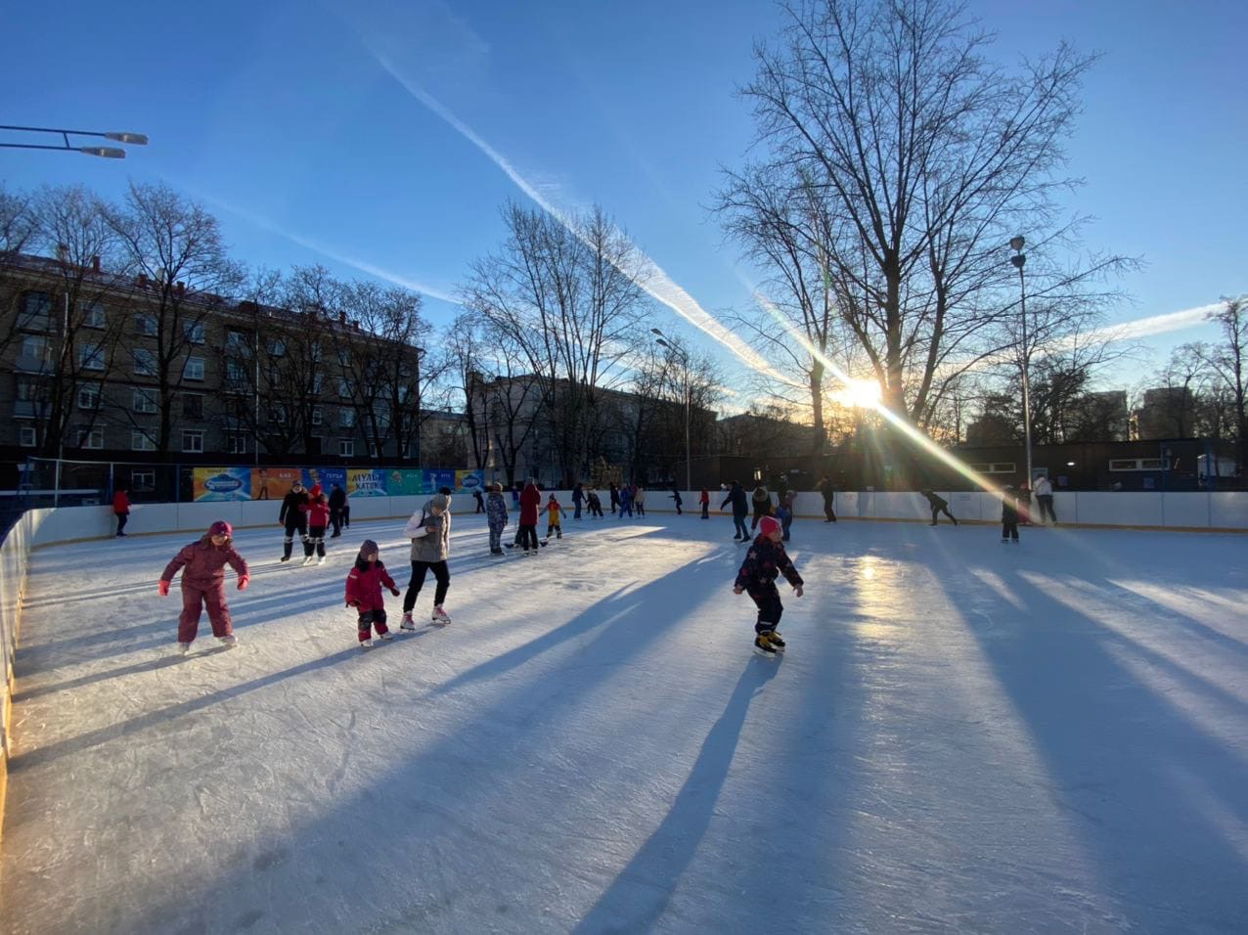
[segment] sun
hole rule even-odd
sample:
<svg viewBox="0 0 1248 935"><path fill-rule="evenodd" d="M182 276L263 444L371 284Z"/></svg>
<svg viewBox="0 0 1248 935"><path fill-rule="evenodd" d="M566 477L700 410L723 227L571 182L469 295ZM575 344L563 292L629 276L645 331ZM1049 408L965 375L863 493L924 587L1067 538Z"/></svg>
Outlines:
<svg viewBox="0 0 1248 935"><path fill-rule="evenodd" d="M841 404L849 407L866 408L878 408L882 397L882 390L877 380L868 380L850 379L834 394L834 398Z"/></svg>

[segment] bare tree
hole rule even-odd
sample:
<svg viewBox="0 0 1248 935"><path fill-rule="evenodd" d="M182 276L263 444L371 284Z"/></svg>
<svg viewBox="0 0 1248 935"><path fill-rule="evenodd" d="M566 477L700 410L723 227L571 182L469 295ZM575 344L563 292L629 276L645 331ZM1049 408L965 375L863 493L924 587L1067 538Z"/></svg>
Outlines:
<svg viewBox="0 0 1248 935"><path fill-rule="evenodd" d="M24 251L34 238L38 230L38 221L31 208L31 200L29 195L10 193L0 181L0 256L8 254L19 254Z"/></svg>
<svg viewBox="0 0 1248 935"><path fill-rule="evenodd" d="M745 193L774 180L788 193L762 202L780 223L745 224L756 255L768 258L789 281L788 309L797 333L818 337L821 311L830 302L881 384L887 406L921 424L933 418L933 399L949 391L962 373L1009 346L1008 335L991 328L1009 316L1011 277L1001 246L1025 224L1032 233L1036 298L1064 299L1044 307L1069 311L1068 296L1122 263L1120 259L1097 260L1072 275L1042 266L1037 248L1071 240L1078 225L1056 223L1052 195L1073 182L1052 176L1062 160L1061 142L1077 112L1077 90L1090 61L1063 46L1016 77L991 67L982 55L988 41L953 0L815 0L784 6L788 19L780 49L757 49L758 72L743 92L751 102L768 155L765 163L736 176L726 206L739 213L760 215ZM807 273L795 279L799 267L824 268L821 280Z"/></svg>
<svg viewBox="0 0 1248 935"><path fill-rule="evenodd" d="M224 304L223 296L234 292L244 280L242 269L227 254L217 219L205 209L164 185L131 183L123 204L103 206L104 217L118 239L119 253L126 271L134 277L133 289L155 317L154 386L159 412L156 446L162 453L172 451L171 429L175 402L189 378L195 381L196 363L205 361L205 323L210 313Z"/></svg>
<svg viewBox="0 0 1248 935"><path fill-rule="evenodd" d="M509 235L501 252L476 262L463 292L465 304L521 350L541 393L548 437L553 439L554 453L565 481L586 474L591 455L590 444L598 419L599 389L609 369L628 351L638 325L643 299L641 287L621 271L634 268L632 245L598 208L587 216L561 221L541 211L527 210L512 203L503 212Z"/></svg>
<svg viewBox="0 0 1248 935"><path fill-rule="evenodd" d="M1206 351L1204 357L1229 397L1230 411L1236 445L1236 474L1242 474L1248 464L1248 376L1248 297L1240 296L1232 298L1223 298L1223 307L1212 315L1211 319L1219 323L1223 337L1222 343Z"/></svg>

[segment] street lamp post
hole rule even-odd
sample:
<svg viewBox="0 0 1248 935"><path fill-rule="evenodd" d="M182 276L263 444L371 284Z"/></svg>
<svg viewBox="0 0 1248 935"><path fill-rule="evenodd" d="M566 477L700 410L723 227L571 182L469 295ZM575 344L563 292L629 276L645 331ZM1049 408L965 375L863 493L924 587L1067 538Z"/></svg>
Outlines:
<svg viewBox="0 0 1248 935"><path fill-rule="evenodd" d="M121 159L126 157L126 151L120 147L100 146L76 146L71 143L70 136L84 136L97 137L131 145L147 145L149 139L145 134L113 131L105 132L19 126L0 125L0 131L21 132L48 134L59 134L64 142L60 145L1 142L0 148L13 148L77 152L97 157Z"/></svg>
<svg viewBox="0 0 1248 935"><path fill-rule="evenodd" d="M1026 258L1022 251L1026 241L1021 235L1011 238L1009 244L1016 254L1009 259L1018 271L1020 286L1020 304L1022 327L1022 349L1021 368L1023 400L1025 458L1025 482L1029 491L1032 483L1032 455L1029 377L1029 361L1030 353L1026 304L1024 269Z"/></svg>
<svg viewBox="0 0 1248 935"><path fill-rule="evenodd" d="M682 361L684 380L685 412L686 481L685 490L692 491L691 480L691 448L690 431L691 409L691 394L689 374L689 358L687 353L666 338L658 328L651 328L652 333L658 336L657 343L680 357Z"/></svg>

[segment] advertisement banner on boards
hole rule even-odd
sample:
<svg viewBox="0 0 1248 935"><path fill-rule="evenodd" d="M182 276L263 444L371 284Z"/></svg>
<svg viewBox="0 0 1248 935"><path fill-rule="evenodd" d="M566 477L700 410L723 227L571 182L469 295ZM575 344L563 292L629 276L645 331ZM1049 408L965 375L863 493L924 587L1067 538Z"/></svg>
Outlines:
<svg viewBox="0 0 1248 935"><path fill-rule="evenodd" d="M417 469L392 469L387 472L388 476L387 490L391 496L408 496L428 493L425 483L424 471Z"/></svg>
<svg viewBox="0 0 1248 935"><path fill-rule="evenodd" d="M455 488L457 492L472 493L476 491L484 489L484 482L483 473L478 470L459 470L455 472L456 476Z"/></svg>
<svg viewBox="0 0 1248 935"><path fill-rule="evenodd" d="M387 472L381 469L361 469L350 468L346 469L347 479L346 491L349 497L365 497L388 496L387 481Z"/></svg>
<svg viewBox="0 0 1248 935"><path fill-rule="evenodd" d="M244 501L251 499L251 469L244 467L195 467L193 471L193 499L198 502Z"/></svg>
<svg viewBox="0 0 1248 935"><path fill-rule="evenodd" d="M253 500L283 499L295 481L306 484L302 469L297 468L275 467L259 467L253 469Z"/></svg>
<svg viewBox="0 0 1248 935"><path fill-rule="evenodd" d="M437 493L443 486L454 490L456 481L455 469L443 469L435 470L425 469L424 474L425 492L431 494Z"/></svg>

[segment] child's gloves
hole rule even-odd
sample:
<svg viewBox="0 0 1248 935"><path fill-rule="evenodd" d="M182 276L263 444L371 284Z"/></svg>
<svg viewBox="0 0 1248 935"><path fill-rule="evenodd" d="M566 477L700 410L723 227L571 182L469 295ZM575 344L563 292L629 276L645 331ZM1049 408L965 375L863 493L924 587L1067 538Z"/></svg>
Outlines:
<svg viewBox="0 0 1248 935"><path fill-rule="evenodd" d="M171 582L167 580L161 579L158 584L158 589L159 595L163 597L168 595Z"/></svg>
<svg viewBox="0 0 1248 935"><path fill-rule="evenodd" d="M794 588L795 596L799 598L803 596L803 587L799 585Z"/></svg>
<svg viewBox="0 0 1248 935"><path fill-rule="evenodd" d="M250 575L239 575L237 586L238 590L244 590L248 587L250 579Z"/></svg>
<svg viewBox="0 0 1248 935"><path fill-rule="evenodd" d="M744 592L744 588L740 586L734 586L733 591L734 594L739 595Z"/></svg>
<svg viewBox="0 0 1248 935"><path fill-rule="evenodd" d="M393 596L399 596L401 592L397 587L393 587L395 588L390 588L390 591Z"/></svg>

